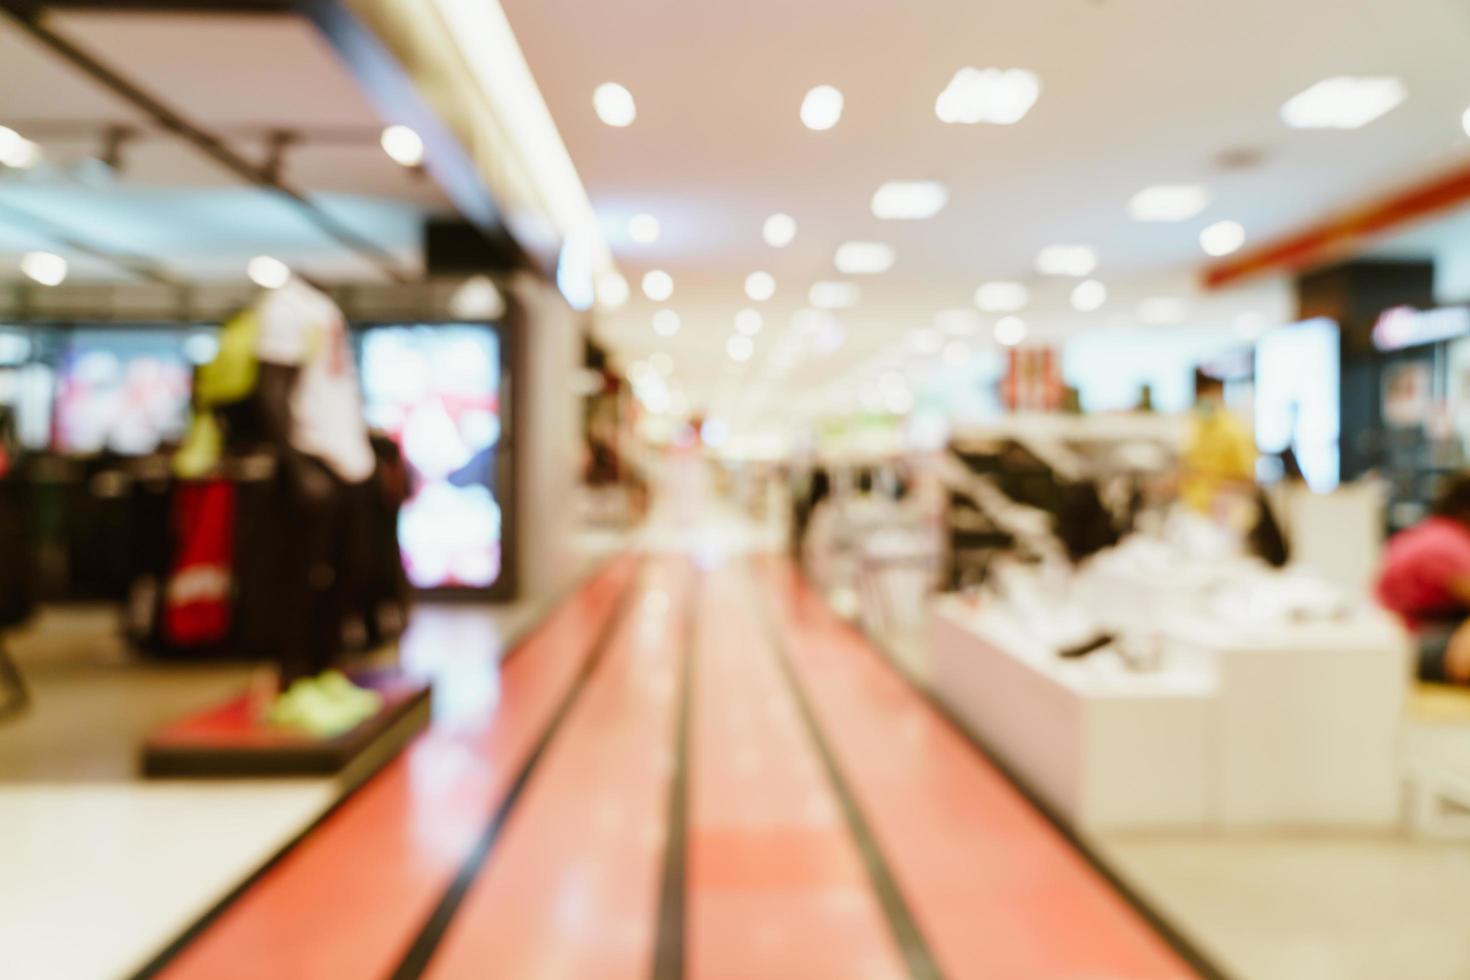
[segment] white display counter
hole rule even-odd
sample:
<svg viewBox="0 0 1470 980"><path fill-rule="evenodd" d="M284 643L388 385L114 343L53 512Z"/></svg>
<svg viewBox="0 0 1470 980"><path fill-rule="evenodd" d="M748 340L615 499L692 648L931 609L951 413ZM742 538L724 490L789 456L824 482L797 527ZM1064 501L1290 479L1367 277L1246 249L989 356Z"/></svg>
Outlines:
<svg viewBox="0 0 1470 980"><path fill-rule="evenodd" d="M1408 641L1392 620L1370 609L1346 621L1240 629L1207 619L1160 617L1164 656L1157 672L1131 672L1110 652L1067 661L1039 649L999 606L979 608L955 596L934 600L930 612L933 691L1044 801L1070 822L1091 827L1391 826L1402 810L1397 738L1410 673Z"/></svg>

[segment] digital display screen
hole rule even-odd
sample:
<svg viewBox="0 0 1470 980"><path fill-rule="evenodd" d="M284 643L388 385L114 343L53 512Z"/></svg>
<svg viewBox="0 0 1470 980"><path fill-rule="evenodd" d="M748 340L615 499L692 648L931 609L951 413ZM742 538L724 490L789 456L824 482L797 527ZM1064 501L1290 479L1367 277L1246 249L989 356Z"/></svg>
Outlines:
<svg viewBox="0 0 1470 980"><path fill-rule="evenodd" d="M185 353L186 335L180 331L134 331L80 330L68 334L56 370L54 448L61 452L86 453L109 451L125 455L145 455L181 438L188 424L193 369Z"/></svg>
<svg viewBox="0 0 1470 980"><path fill-rule="evenodd" d="M1316 319L1267 331L1257 342L1255 373L1255 425L1258 448L1262 455L1279 454L1291 447L1310 489L1323 494L1335 488L1339 480L1340 395L1339 334L1337 323L1327 319Z"/></svg>
<svg viewBox="0 0 1470 980"><path fill-rule="evenodd" d="M407 574L413 586L426 589L484 589L494 584L502 574L502 510L497 495L497 456L502 435L500 342L496 332L482 325L378 326L362 334L361 371L366 416L370 426L389 435L401 450L409 478L409 496L400 513L398 535Z"/></svg>

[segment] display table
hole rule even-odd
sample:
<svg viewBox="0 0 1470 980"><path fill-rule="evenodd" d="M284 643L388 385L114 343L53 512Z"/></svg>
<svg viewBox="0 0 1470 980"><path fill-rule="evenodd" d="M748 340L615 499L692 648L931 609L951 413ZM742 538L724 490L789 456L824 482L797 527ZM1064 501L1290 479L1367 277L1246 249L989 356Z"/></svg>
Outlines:
<svg viewBox="0 0 1470 980"><path fill-rule="evenodd" d="M936 695L1051 808L1070 822L1094 826L1170 826L1203 824L1209 817L1209 789L1206 769L1215 681L1201 665L1181 661L1156 674L1140 675L1105 668L1116 661L1064 660L1036 654L1001 610L977 611L959 598L942 597L931 604L931 678Z"/></svg>
<svg viewBox="0 0 1470 980"><path fill-rule="evenodd" d="M1065 820L1090 827L1389 826L1398 820L1402 809L1397 737L1410 672L1408 640L1389 618L1369 609L1347 621L1243 629L1197 618L1160 618L1164 655L1159 671L1132 673L1112 654L1096 654L1069 662L1043 652L998 604L982 609L954 596L935 599L930 612L933 691L1026 785Z"/></svg>

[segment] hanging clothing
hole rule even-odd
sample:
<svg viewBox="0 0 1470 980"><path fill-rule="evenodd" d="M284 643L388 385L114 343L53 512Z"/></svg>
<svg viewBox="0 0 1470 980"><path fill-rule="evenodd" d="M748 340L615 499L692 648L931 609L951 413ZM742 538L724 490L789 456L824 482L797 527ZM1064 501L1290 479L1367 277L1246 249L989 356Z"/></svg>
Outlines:
<svg viewBox="0 0 1470 980"><path fill-rule="evenodd" d="M295 277L284 286L266 293L258 307L259 329L257 352L260 362L299 368L291 398L291 445L304 455L320 459L344 482L355 484L366 480L373 472L374 462L344 316L332 299Z"/></svg>

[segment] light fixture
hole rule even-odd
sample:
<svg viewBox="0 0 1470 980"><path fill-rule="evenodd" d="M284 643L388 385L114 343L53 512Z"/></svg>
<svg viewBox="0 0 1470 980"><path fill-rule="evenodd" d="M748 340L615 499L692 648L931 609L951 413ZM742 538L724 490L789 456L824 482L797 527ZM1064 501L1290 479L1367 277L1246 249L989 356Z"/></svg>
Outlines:
<svg viewBox="0 0 1470 980"><path fill-rule="evenodd" d="M750 274L745 281L745 292L750 299L757 302L763 302L769 300L774 294L776 286L774 278L768 273L763 271L758 271Z"/></svg>
<svg viewBox="0 0 1470 980"><path fill-rule="evenodd" d="M1081 277L1089 274L1096 268L1098 261L1096 251L1087 245L1053 245L1044 248L1037 254L1036 267L1039 272L1046 275Z"/></svg>
<svg viewBox="0 0 1470 980"><path fill-rule="evenodd" d="M978 332L981 326L981 318L973 310L963 309L952 309L939 312L935 318L935 324L943 333L953 336L969 336Z"/></svg>
<svg viewBox="0 0 1470 980"><path fill-rule="evenodd" d="M971 357L971 350L968 344L960 340L953 340L946 344L943 350L943 360L945 364L953 368L963 367L968 363Z"/></svg>
<svg viewBox="0 0 1470 980"><path fill-rule="evenodd" d="M1007 125L1019 122L1036 102L1040 91L1040 80L1035 74L1024 69L1007 69L966 67L958 70L936 100L935 113L942 122L956 124L976 124L983 123Z"/></svg>
<svg viewBox="0 0 1470 980"><path fill-rule="evenodd" d="M1200 245L1207 255L1218 257L1228 255L1241 248L1245 240L1245 231L1239 223L1229 220L1223 220L1206 227L1200 234Z"/></svg>
<svg viewBox="0 0 1470 980"><path fill-rule="evenodd" d="M871 210L876 218L890 220L920 220L930 218L943 209L948 199L948 189L942 182L921 180L915 181L897 180L883 183L875 192L871 200Z"/></svg>
<svg viewBox="0 0 1470 980"><path fill-rule="evenodd" d="M671 355L663 351L657 351L649 356L648 361L655 372L662 377L667 377L672 374L674 367L674 362Z"/></svg>
<svg viewBox="0 0 1470 980"><path fill-rule="evenodd" d="M919 328L910 333L909 340L911 347L918 353L922 355L933 355L939 353L944 345L943 335L936 328Z"/></svg>
<svg viewBox="0 0 1470 980"><path fill-rule="evenodd" d="M763 327L764 321L760 312L751 308L739 310L734 319L734 324L737 332L746 336L753 336L759 333Z"/></svg>
<svg viewBox="0 0 1470 980"><path fill-rule="evenodd" d="M458 319L475 321L499 319L505 312L506 306L502 295L493 281L488 276L476 275L465 280L450 297L449 308L452 315Z"/></svg>
<svg viewBox="0 0 1470 980"><path fill-rule="evenodd" d="M633 241L639 244L651 244L659 238L661 229L658 219L648 213L640 213L633 216L628 222L628 234Z"/></svg>
<svg viewBox="0 0 1470 980"><path fill-rule="evenodd" d="M1104 284L1093 278L1079 283L1071 292L1071 305L1077 312L1091 312L1100 308L1107 302L1107 290Z"/></svg>
<svg viewBox="0 0 1470 980"><path fill-rule="evenodd" d="M662 337L672 337L679 332L681 325L680 317L675 311L668 309L662 309L653 314L652 323L655 333Z"/></svg>
<svg viewBox="0 0 1470 980"><path fill-rule="evenodd" d="M655 269L645 273L642 279L642 290L647 297L655 302L662 302L668 300L673 293L674 285L672 278L667 272Z"/></svg>
<svg viewBox="0 0 1470 980"><path fill-rule="evenodd" d="M994 337L996 342L1006 347L1014 347L1024 341L1027 335L1027 326L1021 318L1016 316L1004 316L997 321L994 328Z"/></svg>
<svg viewBox="0 0 1470 980"><path fill-rule="evenodd" d="M820 85L809 90L803 99L800 111L800 118L804 125L815 131L823 131L831 129L840 120L844 104L843 94L831 85Z"/></svg>
<svg viewBox="0 0 1470 980"><path fill-rule="evenodd" d="M715 417L709 417L702 422L699 429L699 434L701 441L711 448L717 448L727 442L729 435L729 427L722 419Z"/></svg>
<svg viewBox="0 0 1470 980"><path fill-rule="evenodd" d="M879 274L890 269L895 260L895 253L892 247L884 243L851 241L841 244L835 253L835 265L838 271L848 275L869 274Z"/></svg>
<svg viewBox="0 0 1470 980"><path fill-rule="evenodd" d="M616 272L607 272L598 278L596 287L597 299L600 305L606 310L615 310L624 306L630 298L630 288L626 279L620 274Z"/></svg>
<svg viewBox="0 0 1470 980"><path fill-rule="evenodd" d="M762 231L765 243L774 248L784 248L793 241L797 231L796 220L786 213L776 213L771 215L765 220Z"/></svg>
<svg viewBox="0 0 1470 980"><path fill-rule="evenodd" d="M57 286L65 280L68 270L68 263L62 256L42 251L35 251L24 254L20 261L20 269L25 276L44 286Z"/></svg>
<svg viewBox="0 0 1470 980"><path fill-rule="evenodd" d="M1029 300L1029 292L1023 284L1011 281L993 281L982 284L976 291L973 300L979 309L986 312L1000 312L1005 313L1014 312L1024 308Z"/></svg>
<svg viewBox="0 0 1470 980"><path fill-rule="evenodd" d="M729 357L736 362L747 362L753 354L754 344L750 337L741 334L731 335L727 341L726 350Z"/></svg>
<svg viewBox="0 0 1470 980"><path fill-rule="evenodd" d="M855 284L837 281L818 281L810 287L808 299L811 306L821 310L847 309L857 305L860 299L860 290Z"/></svg>
<svg viewBox="0 0 1470 980"><path fill-rule="evenodd" d="M1470 108L1467 108L1461 118L1462 128L1467 136L1470 136Z"/></svg>
<svg viewBox="0 0 1470 980"><path fill-rule="evenodd" d="M412 129L406 125L396 124L386 127L381 133L380 144L385 153L395 162L402 166L410 168L421 166L425 156L425 147L421 137Z"/></svg>
<svg viewBox="0 0 1470 980"><path fill-rule="evenodd" d="M1128 209L1132 219L1143 222L1174 222L1186 220L1197 215L1209 205L1212 197L1207 189L1198 185L1156 185L1144 189L1133 196L1129 203Z"/></svg>
<svg viewBox="0 0 1470 980"><path fill-rule="evenodd" d="M1150 325L1170 325L1180 323L1187 315L1187 307L1183 300L1173 297L1153 297L1144 300L1139 305L1137 313L1140 321Z"/></svg>
<svg viewBox="0 0 1470 980"><path fill-rule="evenodd" d="M1288 100L1281 108L1281 118L1292 129L1331 129L1348 130L1360 128L1392 110L1405 100L1408 93L1403 81L1395 77L1359 77L1339 76L1322 80Z"/></svg>
<svg viewBox="0 0 1470 980"><path fill-rule="evenodd" d="M597 86L593 95L593 104L597 115L605 124L617 128L630 126L636 118L636 106L633 96L626 87L613 82L606 82Z"/></svg>
<svg viewBox="0 0 1470 980"><path fill-rule="evenodd" d="M0 125L0 165L16 169L27 169L34 166L39 162L41 154L39 145L24 137L13 129Z"/></svg>
<svg viewBox="0 0 1470 980"><path fill-rule="evenodd" d="M258 286L265 289L276 289L285 285L290 279L290 269L285 263L273 257L263 255L252 258L247 265L247 277Z"/></svg>

